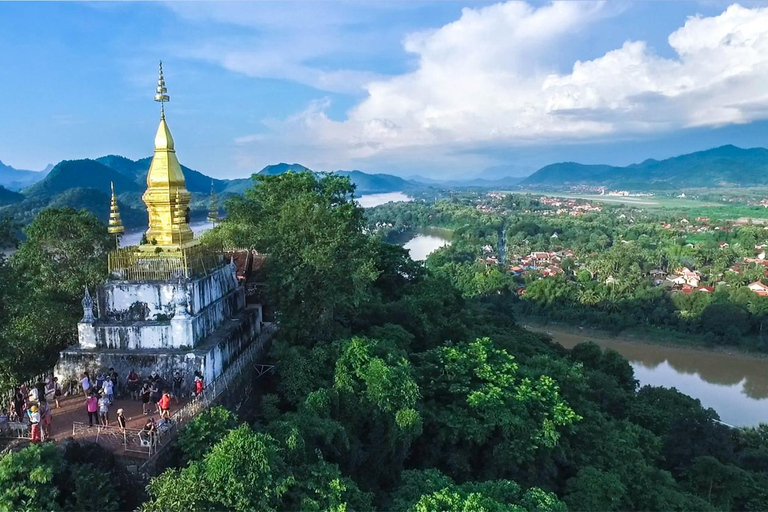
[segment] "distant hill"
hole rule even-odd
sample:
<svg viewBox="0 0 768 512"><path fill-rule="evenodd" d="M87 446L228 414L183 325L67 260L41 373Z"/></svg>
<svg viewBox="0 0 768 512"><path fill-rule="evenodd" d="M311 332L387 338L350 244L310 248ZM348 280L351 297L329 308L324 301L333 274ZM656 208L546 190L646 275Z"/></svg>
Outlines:
<svg viewBox="0 0 768 512"><path fill-rule="evenodd" d="M44 179L25 189L21 192L27 197L51 197L73 188L90 188L108 193L110 189L110 183L113 182L118 192L130 192L139 190L139 186L135 181L111 168L94 160L85 159L83 160L65 160L56 165Z"/></svg>
<svg viewBox="0 0 768 512"><path fill-rule="evenodd" d="M34 171L15 169L14 167L7 165L0 161L0 185L9 190L16 191L31 185L44 178L47 174L51 167L49 165L44 171Z"/></svg>
<svg viewBox="0 0 768 512"><path fill-rule="evenodd" d="M708 150L683 155L663 160L650 159L640 163L622 167L603 165L587 165L570 162L559 163L546 166L522 181L521 186L553 186L576 185L604 186L612 188L651 189L665 189L687 187L700 187L751 186L768 185L768 149L762 148L741 149L731 144Z"/></svg>
<svg viewBox="0 0 768 512"><path fill-rule="evenodd" d="M105 192L110 191L110 185L112 181L119 192L128 192L138 190L138 186L134 181L112 169L94 160L85 159L83 160L65 160L56 165L44 179L25 189L21 192L27 197L52 197L73 188L91 188Z"/></svg>
<svg viewBox="0 0 768 512"><path fill-rule="evenodd" d="M263 175L277 175L282 174L288 172L301 172L310 171L310 169L300 164L296 163L292 164L282 163L277 164L269 165L265 167L260 171L256 174Z"/></svg>
<svg viewBox="0 0 768 512"><path fill-rule="evenodd" d="M356 170L349 171L339 170L333 173L349 177L352 182L356 185L356 194L360 195L364 194L383 193L409 190L422 185L413 181L409 181L393 175L383 174L371 174ZM271 165L266 167L257 173L259 175L277 175L289 172L299 172L312 171L307 167L296 163L292 164L282 163Z"/></svg>

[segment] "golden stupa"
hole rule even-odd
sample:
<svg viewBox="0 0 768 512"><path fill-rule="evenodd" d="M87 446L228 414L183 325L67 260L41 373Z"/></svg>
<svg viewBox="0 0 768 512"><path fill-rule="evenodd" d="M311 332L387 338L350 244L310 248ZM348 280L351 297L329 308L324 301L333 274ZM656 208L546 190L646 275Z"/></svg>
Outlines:
<svg viewBox="0 0 768 512"><path fill-rule="evenodd" d="M161 103L161 117L155 140L154 154L147 177L147 189L141 198L147 207L149 218L149 228L146 233L146 241L153 246L169 246L182 247L194 243L194 235L189 225L189 207L191 196L186 187L184 176L175 152L174 142L165 118L164 103L170 100L165 84L161 61L158 82L154 99Z"/></svg>

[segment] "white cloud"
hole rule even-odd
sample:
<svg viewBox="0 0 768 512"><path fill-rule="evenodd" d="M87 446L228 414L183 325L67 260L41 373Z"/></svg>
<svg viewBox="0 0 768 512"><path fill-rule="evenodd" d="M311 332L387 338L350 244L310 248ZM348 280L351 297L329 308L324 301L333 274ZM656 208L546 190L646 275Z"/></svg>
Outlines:
<svg viewBox="0 0 768 512"><path fill-rule="evenodd" d="M385 160L394 152L414 152L414 146L446 150L492 144L531 144L588 140L700 126L718 126L768 118L768 8L747 8L734 4L714 18L692 17L667 39L677 57L661 58L642 41L630 41L594 60L575 62L569 73L558 73L553 55L570 43L572 35L613 12L606 3L562 2L535 8L525 3L504 3L476 9L464 8L461 18L436 30L411 34L404 40L404 48L418 58L418 68L412 72L367 83L368 96L349 112L345 121L334 121L325 116L325 104L319 102L290 119L272 126L279 138L305 141L319 152L310 157L319 162L334 159L341 165L373 157Z"/></svg>

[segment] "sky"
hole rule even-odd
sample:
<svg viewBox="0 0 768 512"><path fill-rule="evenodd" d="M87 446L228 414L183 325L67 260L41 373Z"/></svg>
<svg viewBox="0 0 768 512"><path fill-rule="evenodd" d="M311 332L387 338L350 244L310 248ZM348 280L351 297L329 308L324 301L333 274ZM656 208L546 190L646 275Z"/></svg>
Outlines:
<svg viewBox="0 0 768 512"><path fill-rule="evenodd" d="M356 1L301 2L18 2L0 2L0 161L17 168L38 170L62 160L118 154L135 159L150 156L160 108L153 100L158 60L163 60L170 102L165 109L181 163L220 178L244 177L277 162L300 163L316 170L358 169L366 172L454 179L528 174L549 163L567 161L624 165L650 158L664 158L726 144L744 147L768 146L768 2L673 1L635 2L616 0L602 2Z"/></svg>

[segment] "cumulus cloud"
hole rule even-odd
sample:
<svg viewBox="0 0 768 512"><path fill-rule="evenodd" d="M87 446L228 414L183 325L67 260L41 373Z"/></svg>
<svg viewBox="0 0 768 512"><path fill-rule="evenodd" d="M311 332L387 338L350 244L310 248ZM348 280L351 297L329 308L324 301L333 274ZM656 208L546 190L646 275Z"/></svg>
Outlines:
<svg viewBox="0 0 768 512"><path fill-rule="evenodd" d="M415 71L366 83L367 97L348 112L347 120L335 121L326 116L324 103L314 103L309 109L273 127L288 137L312 140L314 146L323 148L320 160L332 158L348 162L416 147L449 148L493 144L549 144L555 141L582 141L691 127L745 123L768 116L768 8L747 8L734 4L715 17L691 17L667 39L676 55L670 59L655 54L644 41L629 41L593 60L575 62L566 73L557 72L552 56L569 43L570 36L611 13L605 3L564 2L538 7L516 2L462 10L461 18L436 30L414 33L404 40L405 49L416 56L418 65Z"/></svg>

